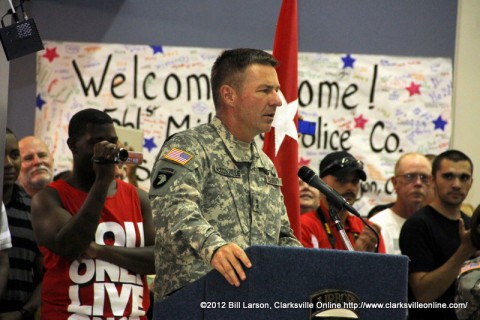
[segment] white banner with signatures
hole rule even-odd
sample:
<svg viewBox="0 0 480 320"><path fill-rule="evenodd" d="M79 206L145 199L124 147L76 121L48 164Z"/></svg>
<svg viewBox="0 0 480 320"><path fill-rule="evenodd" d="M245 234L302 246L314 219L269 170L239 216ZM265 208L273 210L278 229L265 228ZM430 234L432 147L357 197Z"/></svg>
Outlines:
<svg viewBox="0 0 480 320"><path fill-rule="evenodd" d="M449 58L411 57L364 55L351 53L335 54L299 52L299 113L309 124L310 134L303 134L299 140L301 163L317 171L320 159L333 150L346 150L365 163L368 180L362 183L361 199L354 205L364 216L374 204L389 202L395 197L390 179L396 160L402 153L414 151L437 154L448 148L451 131L452 63ZM71 169L71 153L66 145L68 122L73 114L84 108L96 108L108 112L118 125L142 129L144 133L143 153L145 161L138 169L139 185L148 191L150 174L156 156L166 137L179 131L210 121L214 113L209 81L212 64L223 48L207 48L44 41L45 50L37 53L37 93L35 133L49 144L54 155L56 172Z"/></svg>

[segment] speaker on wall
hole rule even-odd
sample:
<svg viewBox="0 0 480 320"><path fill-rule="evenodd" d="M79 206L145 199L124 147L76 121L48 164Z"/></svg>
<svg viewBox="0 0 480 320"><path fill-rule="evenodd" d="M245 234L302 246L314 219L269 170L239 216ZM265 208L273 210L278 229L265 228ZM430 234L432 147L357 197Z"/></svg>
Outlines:
<svg viewBox="0 0 480 320"><path fill-rule="evenodd" d="M11 7L1 19L0 38L1 42L7 58L9 61L44 49L43 44L34 20L26 15L23 6L23 0L21 0L20 4L16 7L12 4L11 0L9 0ZM11 15L12 20L10 25L5 25L4 18ZM21 8L22 20L20 19L16 9Z"/></svg>

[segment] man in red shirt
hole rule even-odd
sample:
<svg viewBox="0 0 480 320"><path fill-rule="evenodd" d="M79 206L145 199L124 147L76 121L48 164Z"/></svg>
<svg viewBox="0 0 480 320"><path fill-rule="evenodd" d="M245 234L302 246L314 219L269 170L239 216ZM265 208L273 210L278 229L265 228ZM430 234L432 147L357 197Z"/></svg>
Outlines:
<svg viewBox="0 0 480 320"><path fill-rule="evenodd" d="M371 229L365 226L360 218L350 213L342 208L332 208L325 195L320 193L320 206L312 210L301 215L301 241L305 248L322 248L344 250L348 249L342 238L342 237L329 213L329 209L335 210L338 214L339 219L352 246L355 251L368 251L372 252L377 251L377 237ZM349 153L345 151L332 152L323 158L320 164L320 177L327 184L343 197L352 205L357 199L357 195L360 189L360 180L365 181L366 177L362 162L356 159ZM385 249L383 241L381 237L379 227L371 223L369 224L376 229L380 240L378 247L378 252L385 253ZM300 188L305 187L300 182Z"/></svg>
<svg viewBox="0 0 480 320"><path fill-rule="evenodd" d="M57 180L36 193L32 201L32 223L38 245L42 253L45 270L42 285L41 320L92 319L129 319L148 320L147 311L150 305L149 292L146 275L155 273L154 258L153 254L155 237L150 203L146 192L120 180L115 178L115 167L118 162L118 139L112 119L108 114L97 109L83 109L72 116L69 123L67 144L73 155L73 173L65 179Z"/></svg>

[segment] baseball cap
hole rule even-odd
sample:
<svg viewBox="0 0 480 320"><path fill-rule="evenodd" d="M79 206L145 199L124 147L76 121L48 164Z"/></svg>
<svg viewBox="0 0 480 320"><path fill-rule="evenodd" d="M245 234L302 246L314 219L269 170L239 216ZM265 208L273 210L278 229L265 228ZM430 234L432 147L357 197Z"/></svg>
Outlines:
<svg viewBox="0 0 480 320"><path fill-rule="evenodd" d="M325 156L320 163L319 169L321 178L327 175L332 175L336 177L343 177L353 172L357 172L360 179L364 181L366 180L366 174L363 168L363 163L355 158L349 153L345 151L336 151L338 152L333 152Z"/></svg>

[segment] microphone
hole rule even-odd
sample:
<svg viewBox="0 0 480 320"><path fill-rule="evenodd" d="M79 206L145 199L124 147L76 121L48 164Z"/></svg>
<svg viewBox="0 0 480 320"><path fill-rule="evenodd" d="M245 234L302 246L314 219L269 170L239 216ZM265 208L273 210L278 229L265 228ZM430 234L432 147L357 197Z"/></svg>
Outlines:
<svg viewBox="0 0 480 320"><path fill-rule="evenodd" d="M356 209L348 203L348 201L339 194L316 175L314 171L307 167L303 165L298 172L298 176L305 182L319 190L326 196L329 202L338 208L344 208L355 215L359 217L361 216Z"/></svg>
<svg viewBox="0 0 480 320"><path fill-rule="evenodd" d="M375 249L375 252L378 252L378 248L380 243L380 239L378 233L363 219L358 211L349 204L345 198L344 198L322 180L314 171L307 167L303 166L298 170L298 175L303 181L319 190L327 197L328 201L332 204L337 208L344 208L348 211L360 218L364 225L374 232L377 242ZM342 231L344 232L344 230L339 230L341 235L343 236Z"/></svg>

